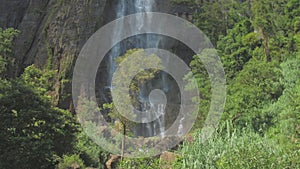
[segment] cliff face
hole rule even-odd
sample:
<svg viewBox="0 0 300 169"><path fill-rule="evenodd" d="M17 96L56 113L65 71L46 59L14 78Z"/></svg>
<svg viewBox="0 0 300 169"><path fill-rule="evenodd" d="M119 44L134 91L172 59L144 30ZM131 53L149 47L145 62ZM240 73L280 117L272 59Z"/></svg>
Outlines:
<svg viewBox="0 0 300 169"><path fill-rule="evenodd" d="M3 27L16 27L19 25L23 18L27 9L29 4L29 0L22 0L24 1L16 0L4 0L6 1L1 1L0 6L0 26Z"/></svg>
<svg viewBox="0 0 300 169"><path fill-rule="evenodd" d="M29 65L34 64L43 69L49 69L58 70L57 75L53 83L55 90L52 95L56 104L60 107L66 109L70 108L71 96L71 85L72 71L77 57L82 47L89 37L104 24L115 19L113 8L117 0L32 0L3 0L0 5L0 27L4 28L13 27L22 31L15 41L15 66L13 70L10 70L11 76L17 76L22 73L23 69ZM170 0L163 1L157 0L155 11L172 13L176 14L181 12L171 8Z"/></svg>
<svg viewBox="0 0 300 169"><path fill-rule="evenodd" d="M15 41L15 65L14 70L10 70L12 76L16 76L20 74L26 66L33 64L41 68L57 70L57 76L53 84L55 89L53 93L54 100L56 104L63 108L69 108L70 104L70 99L71 85L70 81L72 73L72 68L76 60L76 58L85 42L96 30L102 26L102 20L104 8L105 8L106 0L72 0L68 1L60 0L5 0L0 7L1 11L0 16L0 27L4 28L13 27L22 31Z"/></svg>

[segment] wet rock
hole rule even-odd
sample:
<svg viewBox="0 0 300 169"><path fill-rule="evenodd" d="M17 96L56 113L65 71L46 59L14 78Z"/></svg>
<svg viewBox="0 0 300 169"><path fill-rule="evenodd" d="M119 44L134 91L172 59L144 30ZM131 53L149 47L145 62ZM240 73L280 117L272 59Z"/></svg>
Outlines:
<svg viewBox="0 0 300 169"><path fill-rule="evenodd" d="M120 156L115 155L111 155L110 158L106 163L106 165L107 169L112 169L116 168L116 166L120 158Z"/></svg>
<svg viewBox="0 0 300 169"><path fill-rule="evenodd" d="M181 156L178 154L173 153L171 152L166 152L168 151L164 152L160 155L160 158L161 168L168 169L172 169L172 164L176 159L177 158Z"/></svg>

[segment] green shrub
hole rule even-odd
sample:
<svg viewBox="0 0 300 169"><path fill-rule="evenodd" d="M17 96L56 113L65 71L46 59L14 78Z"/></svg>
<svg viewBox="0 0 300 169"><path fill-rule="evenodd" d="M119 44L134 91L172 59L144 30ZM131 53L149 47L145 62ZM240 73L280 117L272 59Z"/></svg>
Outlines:
<svg viewBox="0 0 300 169"><path fill-rule="evenodd" d="M137 158L135 159L123 159L119 164L119 168L124 169L129 169L127 168L134 169L160 169L161 167L159 163L159 159L155 158Z"/></svg>
<svg viewBox="0 0 300 169"><path fill-rule="evenodd" d="M71 169L75 167L82 169L85 168L83 161L80 159L79 155L75 155L67 156L69 155L64 155L62 160L59 164L58 167L58 169Z"/></svg>

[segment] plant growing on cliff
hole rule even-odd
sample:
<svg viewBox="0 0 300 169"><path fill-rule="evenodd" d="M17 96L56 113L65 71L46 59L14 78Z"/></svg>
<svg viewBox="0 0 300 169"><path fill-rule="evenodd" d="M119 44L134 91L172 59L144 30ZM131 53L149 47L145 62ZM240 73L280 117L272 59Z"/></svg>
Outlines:
<svg viewBox="0 0 300 169"><path fill-rule="evenodd" d="M7 70L9 66L9 65L13 64L13 60L15 60L11 57L13 53L12 47L13 49L13 40L19 33L19 31L15 29L11 28L5 29L4 31L1 27L0 30L0 77L4 77L7 76Z"/></svg>

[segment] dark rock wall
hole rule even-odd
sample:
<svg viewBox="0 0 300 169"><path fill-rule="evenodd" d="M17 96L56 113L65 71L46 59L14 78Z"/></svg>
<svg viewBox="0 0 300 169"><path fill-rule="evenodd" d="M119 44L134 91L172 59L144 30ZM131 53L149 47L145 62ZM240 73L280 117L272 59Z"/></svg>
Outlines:
<svg viewBox="0 0 300 169"><path fill-rule="evenodd" d="M12 76L17 76L22 73L23 69L29 65L34 64L40 68L58 70L57 75L53 84L55 89L52 94L54 102L62 108L69 108L71 99L71 85L70 80L72 76L72 68L82 47L88 38L98 29L102 26L103 11L107 0L20 0L2 0L0 8L0 26L3 28L13 27L22 31L15 41L15 67L10 71Z"/></svg>
<svg viewBox="0 0 300 169"><path fill-rule="evenodd" d="M30 3L30 0L1 0L0 3L0 26L2 28L14 27L14 28L18 27L18 26L22 20Z"/></svg>
<svg viewBox="0 0 300 169"><path fill-rule="evenodd" d="M41 68L57 70L57 74L54 83L53 81L54 90L52 94L54 102L62 108L69 109L71 105L71 86L72 70L79 52L86 41L94 32L106 23L114 19L114 6L117 0L28 0L1 0L0 5L0 27L4 28L13 27L22 31L15 41L15 67L10 70L11 76L19 76L27 66L33 64ZM175 15L176 13L169 0L156 0L156 12L163 12L170 13Z"/></svg>

